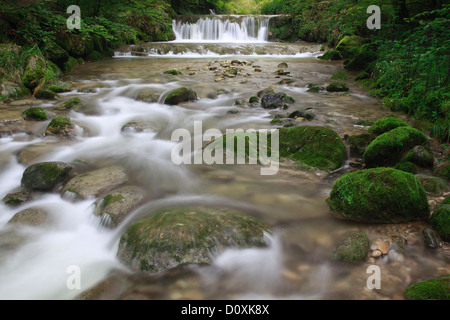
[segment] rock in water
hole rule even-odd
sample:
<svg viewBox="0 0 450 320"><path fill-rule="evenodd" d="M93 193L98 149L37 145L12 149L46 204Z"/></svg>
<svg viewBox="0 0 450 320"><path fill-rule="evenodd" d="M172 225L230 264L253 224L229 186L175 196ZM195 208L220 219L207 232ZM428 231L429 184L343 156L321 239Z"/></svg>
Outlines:
<svg viewBox="0 0 450 320"><path fill-rule="evenodd" d="M357 171L346 174L336 181L327 201L331 210L337 217L355 221L374 223L396 223L420 220L427 220L430 215L427 197L422 185L414 175L398 170L390 168L376 168Z"/></svg>
<svg viewBox="0 0 450 320"><path fill-rule="evenodd" d="M30 166L24 171L21 182L22 186L29 190L38 191L50 191L61 185L70 178L70 171L72 170L72 166L66 163L60 162L44 162L40 163L37 163Z"/></svg>
<svg viewBox="0 0 450 320"><path fill-rule="evenodd" d="M332 251L331 259L334 261L339 261L355 263L360 262L365 260L369 252L370 247L370 243L368 238L366 234L362 232L353 232L353 233L346 235L340 242Z"/></svg>
<svg viewBox="0 0 450 320"><path fill-rule="evenodd" d="M264 224L253 218L232 210L224 209L200 208L177 209L163 210L129 227L127 231L121 236L118 252L118 258L135 271L157 272L187 265L201 265L210 263L212 254L228 247L266 247L265 233L268 229Z"/></svg>
<svg viewBox="0 0 450 320"><path fill-rule="evenodd" d="M172 105L176 105L180 103L185 102L197 100L197 96L196 92L189 88L185 87L181 87L170 92L168 96L166 98L164 102L165 104Z"/></svg>
<svg viewBox="0 0 450 320"><path fill-rule="evenodd" d="M405 296L407 300L450 300L450 275L444 275L442 276L426 280L420 281L407 287L405 291Z"/></svg>
<svg viewBox="0 0 450 320"><path fill-rule="evenodd" d="M436 234L433 230L429 228L424 228L426 229L422 230L422 237L424 241L425 247L429 248L430 249L436 249L440 247L440 242Z"/></svg>
<svg viewBox="0 0 450 320"><path fill-rule="evenodd" d="M288 96L284 93L278 93L274 94L267 94L262 97L261 102L263 108L268 109L273 109L280 108L287 109L291 103L296 102L293 98Z"/></svg>

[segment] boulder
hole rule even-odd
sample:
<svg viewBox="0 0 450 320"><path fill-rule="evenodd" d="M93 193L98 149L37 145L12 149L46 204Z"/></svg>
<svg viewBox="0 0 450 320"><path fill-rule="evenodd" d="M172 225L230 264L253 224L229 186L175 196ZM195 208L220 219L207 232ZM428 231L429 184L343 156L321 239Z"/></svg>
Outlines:
<svg viewBox="0 0 450 320"><path fill-rule="evenodd" d="M448 191L449 187L449 186L446 181L441 178L433 176L430 176L422 174L417 174L416 176L419 180L427 193L430 194L435 195L439 195L443 193L444 192Z"/></svg>
<svg viewBox="0 0 450 320"><path fill-rule="evenodd" d="M379 136L369 145L363 155L365 162L367 168L387 166L392 166L398 163L409 150L418 145L429 147L429 143L427 137L420 131L411 127L398 127Z"/></svg>
<svg viewBox="0 0 450 320"><path fill-rule="evenodd" d="M362 157L366 149L369 145L376 137L375 135L368 133L364 133L362 134L350 136L347 140L348 143L350 148L350 155L354 157Z"/></svg>
<svg viewBox="0 0 450 320"><path fill-rule="evenodd" d="M339 82L332 82L326 87L326 91L331 92L345 92L349 91L349 89L345 83Z"/></svg>
<svg viewBox="0 0 450 320"><path fill-rule="evenodd" d="M123 167L116 165L88 172L77 176L71 179L64 187L61 193L66 196L70 195L76 198L85 199L96 197L108 192L113 189L119 187L127 182L127 175Z"/></svg>
<svg viewBox="0 0 450 320"><path fill-rule="evenodd" d="M43 121L48 120L48 117L45 111L42 107L32 107L26 110L22 113L22 118L23 116L24 120L38 121Z"/></svg>
<svg viewBox="0 0 450 320"><path fill-rule="evenodd" d="M398 128L396 127L408 126L406 122L394 116L388 116L388 117L380 119L379 118L368 131L368 132L376 135L380 135L393 129Z"/></svg>
<svg viewBox="0 0 450 320"><path fill-rule="evenodd" d="M369 252L370 246L370 242L366 234L362 232L353 232L349 234L344 236L339 243L333 250L330 258L334 261L340 261L345 262L356 263L364 261L367 257Z"/></svg>
<svg viewBox="0 0 450 320"><path fill-rule="evenodd" d="M236 211L223 208L218 209L212 208L180 208L159 211L148 218L131 225L121 237L118 250L118 256L121 261L135 271L158 272L188 265L206 265L211 263L212 254L217 253L226 248L235 247L242 248L266 246L265 234L267 227L259 221Z"/></svg>
<svg viewBox="0 0 450 320"><path fill-rule="evenodd" d="M433 170L433 175L435 175L444 178L450 179L450 161L445 161L436 165Z"/></svg>
<svg viewBox="0 0 450 320"><path fill-rule="evenodd" d="M105 196L95 202L95 209L94 214L102 219L104 225L111 227L115 227L122 222L127 215L134 208L143 200L146 191L141 188L136 186L126 186L120 188L114 189Z"/></svg>
<svg viewBox="0 0 450 320"><path fill-rule="evenodd" d="M33 207L21 211L15 214L8 222L8 224L18 224L30 226L39 226L43 225L48 222L48 215L46 211L38 207Z"/></svg>
<svg viewBox="0 0 450 320"><path fill-rule="evenodd" d="M44 134L46 136L60 136L67 137L75 135L75 130L74 126L71 121L70 118L66 117L57 117L53 119L52 119L48 126L47 126L46 130Z"/></svg>
<svg viewBox="0 0 450 320"><path fill-rule="evenodd" d="M323 170L330 171L340 168L347 156L347 151L343 142L337 133L331 129L324 127L300 126L302 127L283 128L279 130L280 146L280 156L295 160L307 166Z"/></svg>
<svg viewBox="0 0 450 320"><path fill-rule="evenodd" d="M284 93L277 93L273 94L267 94L262 97L261 102L262 107L266 109L274 109L279 108L286 109L290 106L288 105L295 102L295 101L292 97L288 96Z"/></svg>
<svg viewBox="0 0 450 320"><path fill-rule="evenodd" d="M21 184L24 188L35 191L51 191L60 186L70 178L70 173L72 169L72 166L66 163L62 162L43 162L39 163L33 164L26 168L24 172L21 180Z"/></svg>
<svg viewBox="0 0 450 320"><path fill-rule="evenodd" d="M22 204L32 199L32 193L28 190L24 190L7 194L2 200L3 202L4 203L10 206L17 206Z"/></svg>
<svg viewBox="0 0 450 320"><path fill-rule="evenodd" d="M444 202L439 205L434 211L430 220L432 226L439 236L443 241L450 242L450 198L448 198Z"/></svg>
<svg viewBox="0 0 450 320"><path fill-rule="evenodd" d="M166 98L165 99L164 103L170 105L176 105L180 103L185 102L197 100L197 96L196 92L189 88L185 87L181 87L170 92Z"/></svg>
<svg viewBox="0 0 450 320"><path fill-rule="evenodd" d="M425 191L417 178L412 174L391 168L376 168L357 171L345 174L339 179L335 183L327 201L331 210L336 217L354 221L373 223L396 223L429 219L430 214L427 196Z"/></svg>
<svg viewBox="0 0 450 320"><path fill-rule="evenodd" d="M432 168L434 164L434 158L429 148L425 147L421 145L417 145L419 146L416 146L407 153L401 161L410 162L411 162L420 167L425 168Z"/></svg>
<svg viewBox="0 0 450 320"><path fill-rule="evenodd" d="M405 298L408 300L450 300L450 275L445 275L417 282L407 287L405 291Z"/></svg>

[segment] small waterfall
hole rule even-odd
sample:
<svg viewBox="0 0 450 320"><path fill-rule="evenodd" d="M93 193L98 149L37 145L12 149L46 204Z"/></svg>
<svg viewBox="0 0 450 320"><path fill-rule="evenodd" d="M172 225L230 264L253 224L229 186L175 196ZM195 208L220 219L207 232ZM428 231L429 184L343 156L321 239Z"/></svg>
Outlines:
<svg viewBox="0 0 450 320"><path fill-rule="evenodd" d="M203 42L207 41L218 42L267 42L268 38L268 29L270 16L235 16L211 15L209 16L197 17L193 19L185 19L181 18L173 20L173 30L176 36L176 41L184 41Z"/></svg>

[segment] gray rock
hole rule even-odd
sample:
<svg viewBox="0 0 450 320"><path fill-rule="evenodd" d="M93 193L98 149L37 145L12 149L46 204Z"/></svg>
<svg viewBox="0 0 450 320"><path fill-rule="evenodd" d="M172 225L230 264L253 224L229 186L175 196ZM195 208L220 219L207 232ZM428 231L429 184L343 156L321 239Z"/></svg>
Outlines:
<svg viewBox="0 0 450 320"><path fill-rule="evenodd" d="M284 93L278 93L274 94L267 94L262 97L261 102L263 108L268 109L274 109L278 108L287 109L291 103L295 102L293 98L288 96Z"/></svg>
<svg viewBox="0 0 450 320"><path fill-rule="evenodd" d="M425 247L429 249L436 249L440 247L441 246L441 242L439 238L436 233L432 229L428 228L426 228L422 230L422 236L424 243Z"/></svg>
<svg viewBox="0 0 450 320"><path fill-rule="evenodd" d="M8 222L8 224L13 224L17 223L22 225L35 226L41 226L49 222L48 215L46 211L41 208L37 207L33 207L21 211L15 214Z"/></svg>
<svg viewBox="0 0 450 320"><path fill-rule="evenodd" d="M3 199L2 201L6 204L12 206L16 206L28 201L32 199L32 195L30 191L28 190L23 190L16 192L7 194Z"/></svg>
<svg viewBox="0 0 450 320"><path fill-rule="evenodd" d="M116 165L88 172L77 176L71 179L64 187L62 191L62 195L67 196L71 195L73 198L85 199L97 197L105 193L126 183L127 181L127 175L123 167Z"/></svg>

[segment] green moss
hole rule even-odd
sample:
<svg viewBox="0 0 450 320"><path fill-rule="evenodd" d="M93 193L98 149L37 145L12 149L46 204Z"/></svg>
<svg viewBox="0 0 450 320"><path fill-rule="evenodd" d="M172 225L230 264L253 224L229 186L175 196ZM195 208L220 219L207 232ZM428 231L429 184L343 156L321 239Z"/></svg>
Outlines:
<svg viewBox="0 0 450 320"><path fill-rule="evenodd" d="M349 78L347 77L349 77L347 73L343 72L339 72L335 74L330 78L333 80L345 80Z"/></svg>
<svg viewBox="0 0 450 320"><path fill-rule="evenodd" d="M353 58L360 50L361 45L364 43L364 39L358 36L346 36L337 44L336 48L341 54L344 58Z"/></svg>
<svg viewBox="0 0 450 320"><path fill-rule="evenodd" d="M93 51L88 55L87 59L91 61L97 61L103 59L103 58L102 54L95 50Z"/></svg>
<svg viewBox="0 0 450 320"><path fill-rule="evenodd" d="M279 84L291 84L295 82L295 80L291 79L283 79L278 82L276 83Z"/></svg>
<svg viewBox="0 0 450 320"><path fill-rule="evenodd" d="M398 128L396 127L408 126L406 122L394 116L389 116L387 117L382 119L378 119L375 123L368 131L373 134L380 135L393 129Z"/></svg>
<svg viewBox="0 0 450 320"><path fill-rule="evenodd" d="M44 121L48 119L47 115L42 107L32 107L29 109L25 110L22 114L22 115L25 120L29 120Z"/></svg>
<svg viewBox="0 0 450 320"><path fill-rule="evenodd" d="M273 124L271 125L275 124L279 124L283 123L283 120L281 119L275 119L271 120L270 124Z"/></svg>
<svg viewBox="0 0 450 320"><path fill-rule="evenodd" d="M418 282L414 284L407 287L405 291L405 298L409 300L450 300L450 275L444 275L442 276Z"/></svg>
<svg viewBox="0 0 450 320"><path fill-rule="evenodd" d="M331 256L332 261L341 261L345 262L356 263L364 261L367 257L370 247L370 242L366 234L362 232L353 232L340 241L339 245L333 249Z"/></svg>
<svg viewBox="0 0 450 320"><path fill-rule="evenodd" d="M54 85L50 85L52 86L48 86L47 89L54 92L55 93L61 93L70 91L69 89L61 87L62 86Z"/></svg>
<svg viewBox="0 0 450 320"><path fill-rule="evenodd" d="M413 174L416 174L418 170L417 166L414 163L410 162L399 162L395 167L395 169L399 170Z"/></svg>
<svg viewBox="0 0 450 320"><path fill-rule="evenodd" d="M72 167L64 163L56 162L43 162L41 163L37 163L30 166L25 170L22 177L21 184L26 188L30 190L44 191L48 191L54 188L57 184L61 183L67 179L70 171L72 170Z"/></svg>
<svg viewBox="0 0 450 320"><path fill-rule="evenodd" d="M24 202L23 201L22 199L18 199L13 197L9 197L8 199L4 200L4 203L8 205L18 205Z"/></svg>
<svg viewBox="0 0 450 320"><path fill-rule="evenodd" d="M54 91L42 89L37 91L34 96L38 99L55 99L56 95Z"/></svg>
<svg viewBox="0 0 450 320"><path fill-rule="evenodd" d="M375 52L370 50L360 49L362 50L358 53L356 55L349 63L344 66L345 69L350 70L364 70L368 67L371 62L377 59L377 56Z"/></svg>
<svg viewBox="0 0 450 320"><path fill-rule="evenodd" d="M166 98L164 103L170 105L177 105L178 103L190 101L198 99L196 94L192 89L185 87L181 87L170 92L168 96Z"/></svg>
<svg viewBox="0 0 450 320"><path fill-rule="evenodd" d="M60 108L68 109L72 109L72 108L82 102L80 98L73 98L68 100L67 101L60 105Z"/></svg>
<svg viewBox="0 0 450 320"><path fill-rule="evenodd" d="M390 168L376 168L357 171L346 174L336 181L327 201L333 213L338 217L355 221L375 223L395 223L419 220L427 220L429 217L429 209L427 197L425 191L420 182L414 175L398 170Z"/></svg>
<svg viewBox="0 0 450 320"><path fill-rule="evenodd" d="M177 70L168 70L164 72L164 74L175 75L182 75L182 72L181 72Z"/></svg>
<svg viewBox="0 0 450 320"><path fill-rule="evenodd" d="M69 135L69 131L68 130L73 128L73 126L69 118L65 117L55 117L49 124L46 130L45 134L48 135L60 135L65 136Z"/></svg>
<svg viewBox="0 0 450 320"><path fill-rule="evenodd" d="M427 147L421 146L416 146L406 154L401 161L404 162L411 162L422 168L432 168L434 164L434 158L430 151Z"/></svg>
<svg viewBox="0 0 450 320"><path fill-rule="evenodd" d="M360 73L355 77L355 81L359 81L367 79L371 78L370 77L369 73L368 73L364 71Z"/></svg>
<svg viewBox="0 0 450 320"><path fill-rule="evenodd" d="M419 180L427 193L437 195L442 193L448 190L448 184L442 179L438 177L424 175L420 174L421 175L416 175L416 176Z"/></svg>
<svg viewBox="0 0 450 320"><path fill-rule="evenodd" d="M301 126L303 127L283 128L279 131L280 141L280 156L290 158L309 166L323 170L330 171L335 170L341 167L347 154L346 147L337 133L330 129L325 127L319 127Z"/></svg>
<svg viewBox="0 0 450 320"><path fill-rule="evenodd" d="M259 103L259 98L257 96L253 96L249 99L249 103Z"/></svg>
<svg viewBox="0 0 450 320"><path fill-rule="evenodd" d="M339 60L343 59L343 57L342 55L339 51L332 49L327 51L323 54L324 55L318 57L318 59L327 60Z"/></svg>
<svg viewBox="0 0 450 320"><path fill-rule="evenodd" d="M313 83L309 83L308 85L307 83L307 88L308 88L307 92L310 92L317 93L324 90L325 88L319 85L320 84Z"/></svg>
<svg viewBox="0 0 450 320"><path fill-rule="evenodd" d="M398 127L379 136L369 145L363 155L365 162L367 168L387 166L393 166L401 160L404 154L417 145L421 145L429 147L429 143L427 137L420 131L411 127Z"/></svg>
<svg viewBox="0 0 450 320"><path fill-rule="evenodd" d="M326 90L329 92L345 92L349 91L349 89L345 83L339 82L334 82L330 84L326 87Z"/></svg>
<svg viewBox="0 0 450 320"><path fill-rule="evenodd" d="M122 195L114 195L108 194L102 199L101 206L104 208L110 204L115 202L119 202L125 199L124 198Z"/></svg>
<svg viewBox="0 0 450 320"><path fill-rule="evenodd" d="M369 120L358 120L356 123L356 125L368 126L372 126L374 123L373 121Z"/></svg>
<svg viewBox="0 0 450 320"><path fill-rule="evenodd" d="M438 234L441 239L447 242L450 242L450 204L442 203L435 210L430 220L430 222L433 228Z"/></svg>
<svg viewBox="0 0 450 320"><path fill-rule="evenodd" d="M433 172L434 175L445 178L450 179L450 161L447 161L440 163L434 167Z"/></svg>
<svg viewBox="0 0 450 320"><path fill-rule="evenodd" d="M78 60L72 57L69 57L68 61L65 62L63 66L63 71L66 72L71 72L75 66L79 64Z"/></svg>
<svg viewBox="0 0 450 320"><path fill-rule="evenodd" d="M210 264L210 252L220 248L229 246L248 247L260 247L265 246L264 233L267 229L265 225L253 218L225 209L189 208L164 210L155 213L151 218L145 219L130 226L120 240L119 249L119 256L134 268L152 272L187 264Z"/></svg>

